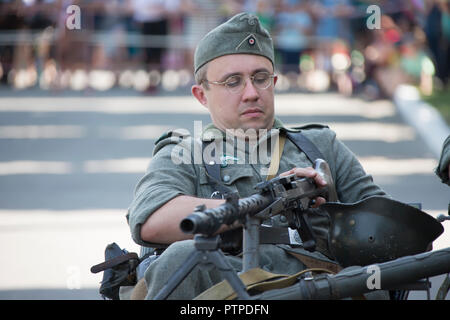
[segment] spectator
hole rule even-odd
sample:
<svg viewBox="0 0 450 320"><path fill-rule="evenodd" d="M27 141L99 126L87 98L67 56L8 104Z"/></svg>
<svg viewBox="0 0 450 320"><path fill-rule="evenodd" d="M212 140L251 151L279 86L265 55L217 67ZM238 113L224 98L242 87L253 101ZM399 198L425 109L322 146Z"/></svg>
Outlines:
<svg viewBox="0 0 450 320"><path fill-rule="evenodd" d="M196 46L200 40L207 32L220 23L223 18L220 12L220 5L216 1L204 0L186 0L181 2L181 9L184 15L184 31L187 43L186 61L186 65L190 70L193 65L193 59Z"/></svg>
<svg viewBox="0 0 450 320"><path fill-rule="evenodd" d="M144 36L156 36L155 38L145 39L142 41L145 48L144 63L151 69L155 69L161 71L161 63L163 55L167 47L167 42L164 36L167 36L169 32L168 25L168 16L167 16L169 7L172 1L156 0L133 0L133 4L134 20L139 24L141 33Z"/></svg>
<svg viewBox="0 0 450 320"><path fill-rule="evenodd" d="M16 31L25 28L25 18L19 5L15 3L10 3L0 2L0 28L3 32ZM10 72L14 67L14 58L16 46L12 44L9 44L0 46L0 60L2 71L0 75L0 83L7 83L7 79Z"/></svg>
<svg viewBox="0 0 450 320"><path fill-rule="evenodd" d="M100 43L94 47L92 58L92 68L100 68L102 69L114 67L116 68L130 60L128 58L129 50L126 46L117 43L118 41L123 43L125 39L125 32L130 31L130 20L132 12L132 0L112 0L107 1L103 0L97 4L94 17L95 21L94 31L102 33L102 37Z"/></svg>
<svg viewBox="0 0 450 320"><path fill-rule="evenodd" d="M336 1L332 0L321 0L314 4L313 8L317 21L316 32L316 36L323 39L326 42L330 40L332 41L338 39L345 40L348 44L352 44L352 33L350 29L350 20L351 14L355 11L351 5L349 0L340 0Z"/></svg>
<svg viewBox="0 0 450 320"><path fill-rule="evenodd" d="M300 56L304 50L309 48L309 36L311 36L313 29L312 20L310 16L308 2L304 0L284 0L282 4L281 9L276 18L275 31L276 46L282 61L282 70L285 74L290 71L299 72L299 64Z"/></svg>

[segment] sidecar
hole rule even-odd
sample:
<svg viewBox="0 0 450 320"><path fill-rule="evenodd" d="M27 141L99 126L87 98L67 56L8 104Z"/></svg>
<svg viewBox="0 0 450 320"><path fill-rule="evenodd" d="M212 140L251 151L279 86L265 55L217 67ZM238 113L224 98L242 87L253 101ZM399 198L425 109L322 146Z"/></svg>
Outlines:
<svg viewBox="0 0 450 320"><path fill-rule="evenodd" d="M450 273L450 248L432 251L432 244L444 231L441 221L450 219L445 217L440 221L417 208L385 197L374 196L352 204L328 202L313 210L308 214L327 217L328 237L328 248L333 257L344 269L336 274L321 274L313 276L309 273L306 277L299 277L295 283L288 287L253 294L251 299L339 299L361 295L377 288L368 288L367 283L369 275L368 271L374 268L379 271L381 279L381 289L389 291L390 300L406 300L410 291L425 290L429 299L430 283L428 277ZM130 269L130 261L117 258L121 262L111 268L118 268L125 263L123 278L128 280L131 273L135 282L125 284L133 296L133 287L139 279L140 270L145 270L157 255L144 259L149 248L144 248L138 265L134 264ZM441 287L437 299L445 299L450 287L450 281L448 275ZM135 288L143 291L142 282ZM117 275L114 280L120 285ZM103 286L109 283L104 279ZM222 253L217 247L215 251Z"/></svg>
<svg viewBox="0 0 450 320"><path fill-rule="evenodd" d="M376 196L351 204L334 203L330 202L322 205L320 209L329 215L331 223L328 242L330 251L342 267L357 266L365 266L394 260L401 257L414 255L432 250L432 243L443 233L444 229L442 225L438 220L422 211L415 205L410 205L394 200ZM430 282L427 278L403 285L397 290L391 290L391 299L406 299L410 290L422 290L427 291L429 297ZM450 264L447 271L450 272Z"/></svg>

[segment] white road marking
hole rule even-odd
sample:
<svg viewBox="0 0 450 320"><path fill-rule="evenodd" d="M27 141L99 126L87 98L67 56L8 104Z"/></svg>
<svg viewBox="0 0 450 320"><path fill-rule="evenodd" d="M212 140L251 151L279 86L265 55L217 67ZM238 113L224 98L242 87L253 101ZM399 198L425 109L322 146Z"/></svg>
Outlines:
<svg viewBox="0 0 450 320"><path fill-rule="evenodd" d="M187 96L179 97L114 97L64 98L55 97L49 98L44 97L22 98L0 98L0 112L92 112L116 114L177 113L208 114L208 110L193 97ZM318 95L296 94L277 95L275 99L275 110L277 115L339 115L356 116L373 119L394 116L396 107L390 101L384 100L369 102L353 98L347 98L337 94L330 93Z"/></svg>
<svg viewBox="0 0 450 320"><path fill-rule="evenodd" d="M42 161L20 160L12 161L0 162L0 175L7 175L30 174L69 174L73 172L73 168L71 162L55 161Z"/></svg>
<svg viewBox="0 0 450 320"><path fill-rule="evenodd" d="M68 139L81 138L86 136L87 131L86 127L82 126L68 125L24 125L20 126L0 126L0 139Z"/></svg>
<svg viewBox="0 0 450 320"><path fill-rule="evenodd" d="M402 175L423 174L434 175L434 170L438 163L436 159L432 158L416 158L396 159L392 159L384 157L360 157L359 159L364 168L367 173L374 175L388 175L397 176Z"/></svg>

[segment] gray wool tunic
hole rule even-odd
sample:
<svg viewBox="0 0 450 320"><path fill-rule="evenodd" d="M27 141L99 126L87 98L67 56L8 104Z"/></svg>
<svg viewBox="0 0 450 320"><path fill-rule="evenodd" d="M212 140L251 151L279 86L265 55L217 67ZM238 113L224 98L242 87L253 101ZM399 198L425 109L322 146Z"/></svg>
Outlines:
<svg viewBox="0 0 450 320"><path fill-rule="evenodd" d="M223 141L222 148L225 152L222 156L221 176L223 184L239 193L239 197L247 197L255 193L254 185L267 179L273 140L282 131L301 132L315 144L329 165L339 201L343 203L353 203L371 196L387 196L385 192L373 182L372 176L366 173L354 153L336 138L336 133L325 126L313 125L291 129L286 128L279 119L275 119L273 128L255 144L249 142L242 144L230 143L229 136L212 125L207 126L200 137L193 137L185 132L171 132L162 136L156 143L151 161L145 174L136 186L134 198L129 208L127 216L132 236L135 242L143 246L153 246L140 238L141 227L152 213L172 199L180 195L186 195L210 199L212 189L208 182L206 171L201 161L202 141ZM177 270L192 253L194 249L192 240L175 242L146 270L145 277L148 289L147 298L151 299L161 288L173 272ZM292 248L288 245L261 245L261 268L271 272L283 274L294 274L306 266L287 252L293 251L331 262L326 251L310 253L301 248ZM191 299L218 282L222 280L220 273L212 267L204 271L197 266L169 298L174 299ZM287 138L286 140L277 175L296 167L312 167L313 165L303 152ZM238 272L242 266L241 258L229 255L227 259ZM271 225L282 226L286 224L283 216L272 218ZM318 226L319 237L326 239L327 235L322 226Z"/></svg>

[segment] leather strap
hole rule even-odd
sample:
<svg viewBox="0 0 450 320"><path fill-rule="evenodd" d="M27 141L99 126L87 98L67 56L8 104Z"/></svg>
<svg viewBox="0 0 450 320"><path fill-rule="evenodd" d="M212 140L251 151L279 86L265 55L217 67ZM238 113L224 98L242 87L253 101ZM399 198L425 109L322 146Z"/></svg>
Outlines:
<svg viewBox="0 0 450 320"><path fill-rule="evenodd" d="M323 155L317 147L304 135L300 132L288 132L280 131L279 139L277 141L278 149L275 145L275 151L272 155L271 164L268 171L271 178L275 176L278 170L280 160L284 146L285 140L287 138L293 142L299 150L303 151L308 159L314 164L316 159L324 159ZM221 181L220 167L221 163L218 159L205 160L203 156L202 156L202 160L207 173L208 181L214 191L213 195L217 192L222 195L229 192L232 190L225 186ZM202 141L202 155L206 154L204 150L212 141Z"/></svg>
<svg viewBox="0 0 450 320"><path fill-rule="evenodd" d="M342 270L342 267L340 266L336 263L329 262L311 257L300 253L286 250L286 252L287 252L296 258L301 262L308 268L321 268L329 270L333 273L337 273Z"/></svg>
<svg viewBox="0 0 450 320"><path fill-rule="evenodd" d="M239 276L248 290L263 292L268 290L284 288L292 285L297 281L299 276L307 272L322 272L333 273L328 270L319 268L315 268L303 270L293 275L277 274L272 273L259 268L253 268L244 273ZM223 281L206 290L193 299L196 300L230 300L235 299L237 295L227 281L223 279Z"/></svg>
<svg viewBox="0 0 450 320"><path fill-rule="evenodd" d="M133 290L131 295L130 300L144 300L147 295L148 291L147 286L145 280L145 278L141 278L137 283Z"/></svg>
<svg viewBox="0 0 450 320"><path fill-rule="evenodd" d="M291 132L286 132L287 136L287 138L293 142L297 147L299 149L303 151L308 159L314 164L315 160L318 159L324 159L323 155L317 147L304 135L300 132L293 133Z"/></svg>
<svg viewBox="0 0 450 320"><path fill-rule="evenodd" d="M137 253L132 252L134 253L129 253L122 255L116 257L99 264L92 266L90 270L93 273L97 273L114 267L124 262L134 259L139 260Z"/></svg>

